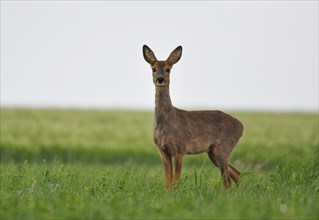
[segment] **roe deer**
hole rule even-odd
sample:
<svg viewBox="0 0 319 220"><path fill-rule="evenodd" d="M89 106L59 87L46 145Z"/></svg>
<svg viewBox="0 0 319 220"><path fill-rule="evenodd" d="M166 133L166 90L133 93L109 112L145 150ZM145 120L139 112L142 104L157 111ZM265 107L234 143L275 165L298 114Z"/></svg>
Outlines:
<svg viewBox="0 0 319 220"><path fill-rule="evenodd" d="M144 45L143 50L144 59L150 64L153 72L153 81L156 90L155 99L155 118L153 134L154 142L158 149L163 163L165 174L165 184L167 192L172 188L173 170L173 160L175 169L174 176L174 183L180 178L182 167L182 162L184 154L197 154L206 152L213 164L219 168L222 176L225 189L230 188L231 184L230 178L237 184L240 174L238 170L228 163L228 158L243 133L243 126L241 122L235 118L221 111L187 111L176 108L172 105L169 92L170 74L173 65L178 62L182 54L182 46L177 47L169 56L166 61L158 61L153 52L148 46Z"/></svg>

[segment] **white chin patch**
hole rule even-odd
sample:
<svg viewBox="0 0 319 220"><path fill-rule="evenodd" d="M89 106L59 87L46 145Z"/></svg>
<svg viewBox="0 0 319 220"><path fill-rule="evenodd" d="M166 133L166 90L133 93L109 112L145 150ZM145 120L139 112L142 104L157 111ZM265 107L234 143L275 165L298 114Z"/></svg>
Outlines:
<svg viewBox="0 0 319 220"><path fill-rule="evenodd" d="M160 82L156 82L156 85L159 86L165 86L165 82L159 83Z"/></svg>

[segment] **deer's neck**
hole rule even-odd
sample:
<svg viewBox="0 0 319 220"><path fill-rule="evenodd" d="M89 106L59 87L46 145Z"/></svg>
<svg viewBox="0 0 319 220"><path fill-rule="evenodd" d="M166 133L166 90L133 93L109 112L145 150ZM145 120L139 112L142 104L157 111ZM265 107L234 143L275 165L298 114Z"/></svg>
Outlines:
<svg viewBox="0 0 319 220"><path fill-rule="evenodd" d="M168 120L174 116L174 108L171 101L169 93L169 87L158 87L156 88L155 101L155 122L160 123L161 123L164 121Z"/></svg>

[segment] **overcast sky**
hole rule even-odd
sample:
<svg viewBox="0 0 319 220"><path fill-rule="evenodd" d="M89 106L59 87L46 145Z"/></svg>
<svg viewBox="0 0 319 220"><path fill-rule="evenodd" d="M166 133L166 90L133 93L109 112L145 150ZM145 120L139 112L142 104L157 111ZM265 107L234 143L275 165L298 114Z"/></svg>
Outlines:
<svg viewBox="0 0 319 220"><path fill-rule="evenodd" d="M242 110L284 110L311 111L318 110L318 1L241 1L213 1L141 2L79 1L1 1L1 106L12 106L114 108L152 109L154 105L154 87L151 76L151 69L142 57L142 47L145 43L154 51L158 59L166 59L170 52L179 45L183 45L183 54L181 60L172 68L170 91L172 101L175 106L188 109L200 108Z"/></svg>

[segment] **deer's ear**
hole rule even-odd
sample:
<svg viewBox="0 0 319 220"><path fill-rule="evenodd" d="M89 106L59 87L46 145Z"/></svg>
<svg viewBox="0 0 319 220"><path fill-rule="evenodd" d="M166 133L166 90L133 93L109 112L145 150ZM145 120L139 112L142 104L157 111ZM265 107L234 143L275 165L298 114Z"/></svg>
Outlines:
<svg viewBox="0 0 319 220"><path fill-rule="evenodd" d="M157 58L155 56L153 52L147 45L143 45L143 54L144 58L146 61L147 62L152 65L156 62L157 62Z"/></svg>
<svg viewBox="0 0 319 220"><path fill-rule="evenodd" d="M182 46L178 46L175 50L171 52L170 56L168 57L167 62L171 64L172 65L176 63L180 60L182 53Z"/></svg>

